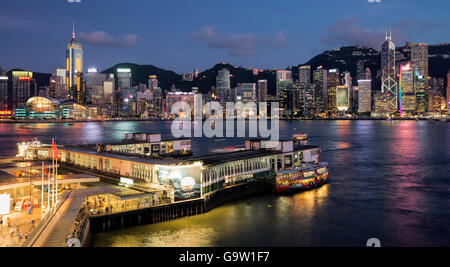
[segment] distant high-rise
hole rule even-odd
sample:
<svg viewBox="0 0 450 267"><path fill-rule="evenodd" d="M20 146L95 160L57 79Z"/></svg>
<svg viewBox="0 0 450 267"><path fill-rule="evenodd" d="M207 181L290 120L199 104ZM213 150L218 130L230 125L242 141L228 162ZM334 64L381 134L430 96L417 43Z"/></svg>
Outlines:
<svg viewBox="0 0 450 267"><path fill-rule="evenodd" d="M199 73L199 69L197 68L195 68L194 71L194 78L198 78Z"/></svg>
<svg viewBox="0 0 450 267"><path fill-rule="evenodd" d="M100 73L96 71L92 70L87 72L86 75L86 90L87 100L89 103L96 104L102 104L104 101L104 83L107 79L107 74Z"/></svg>
<svg viewBox="0 0 450 267"><path fill-rule="evenodd" d="M365 75L364 62L363 60L358 60L356 66L357 75L356 76L357 80L364 79L365 79Z"/></svg>
<svg viewBox="0 0 450 267"><path fill-rule="evenodd" d="M331 113L335 113L337 110L337 97L336 99L337 93L337 88L339 85L339 70L335 69L332 69L328 71L327 80L327 102L326 100L327 106L327 111Z"/></svg>
<svg viewBox="0 0 450 267"><path fill-rule="evenodd" d="M447 108L449 115L450 113L450 70L447 75L447 88L446 92Z"/></svg>
<svg viewBox="0 0 450 267"><path fill-rule="evenodd" d="M308 65L304 66L299 67L299 83L310 84L311 71L311 67Z"/></svg>
<svg viewBox="0 0 450 267"><path fill-rule="evenodd" d="M268 83L267 80L258 80L257 88L258 94L258 102L266 102L267 100L267 87Z"/></svg>
<svg viewBox="0 0 450 267"><path fill-rule="evenodd" d="M9 84L9 80L8 76L4 76L4 74L2 73L0 73L0 110L6 110L9 108L10 102L10 97Z"/></svg>
<svg viewBox="0 0 450 267"><path fill-rule="evenodd" d="M219 99L221 103L225 103L230 100L230 98L229 94L231 89L230 72L228 69L224 68L218 71L218 75L216 77L216 91L219 97Z"/></svg>
<svg viewBox="0 0 450 267"><path fill-rule="evenodd" d="M371 88L371 80L358 80L358 112L361 113L371 112L372 95Z"/></svg>
<svg viewBox="0 0 450 267"><path fill-rule="evenodd" d="M382 83L382 91L387 97L388 101L388 105L390 112L395 112L398 108L398 87L396 73L395 55L395 51L396 47L392 40L392 34L386 34L386 41L382 44L381 59Z"/></svg>
<svg viewBox="0 0 450 267"><path fill-rule="evenodd" d="M11 99L12 107L21 109L25 108L26 102L29 98L37 94L37 88L36 83L33 77L33 72L23 71L12 71L10 79L11 83Z"/></svg>
<svg viewBox="0 0 450 267"><path fill-rule="evenodd" d="M350 92L349 87L348 85L345 85L341 86L337 86L336 89L336 106L337 110L342 111L348 111L350 106L350 100L349 102L350 96Z"/></svg>
<svg viewBox="0 0 450 267"><path fill-rule="evenodd" d="M313 82L315 89L314 95L315 101L315 109L317 114L324 112L326 108L326 104L327 82L327 70L326 70L321 67L313 71Z"/></svg>
<svg viewBox="0 0 450 267"><path fill-rule="evenodd" d="M156 89L157 87L158 89L158 80L156 75L151 75L149 76L148 85L148 89L150 89L152 91Z"/></svg>
<svg viewBox="0 0 450 267"><path fill-rule="evenodd" d="M416 97L414 87L414 72L410 63L400 66L399 83L400 113L406 112L413 113L416 109Z"/></svg>
<svg viewBox="0 0 450 267"><path fill-rule="evenodd" d="M75 31L73 27L72 39L67 46L66 53L66 69L67 73L66 78L67 92L70 97L71 98L78 102L82 102L84 97L83 88L83 51L81 43L76 39Z"/></svg>
<svg viewBox="0 0 450 267"><path fill-rule="evenodd" d="M426 93L426 85L425 81L424 76L420 75L421 74L416 71L415 70L414 79L414 87L416 98L416 112L421 113L422 113L426 112L427 108Z"/></svg>
<svg viewBox="0 0 450 267"><path fill-rule="evenodd" d="M276 87L277 95L279 96L281 92L285 89L289 87L293 84L292 76L292 72L289 70L277 70L276 77Z"/></svg>
<svg viewBox="0 0 450 267"><path fill-rule="evenodd" d="M248 103L249 102L257 102L257 94L256 90L257 86L255 83L243 83L236 87L235 90L235 101L238 102Z"/></svg>
<svg viewBox="0 0 450 267"><path fill-rule="evenodd" d="M416 44L412 45L411 50L411 61L412 69L418 71L420 75L424 77L427 88L425 89L429 89L428 82L429 78L428 55L428 46L427 44L419 43L420 44Z"/></svg>
<svg viewBox="0 0 450 267"><path fill-rule="evenodd" d="M304 108L303 115L308 117L312 116L316 114L315 97L315 88L314 84L303 84L303 83L299 85L305 88L301 88L301 90L303 89L304 93L303 94L303 104Z"/></svg>

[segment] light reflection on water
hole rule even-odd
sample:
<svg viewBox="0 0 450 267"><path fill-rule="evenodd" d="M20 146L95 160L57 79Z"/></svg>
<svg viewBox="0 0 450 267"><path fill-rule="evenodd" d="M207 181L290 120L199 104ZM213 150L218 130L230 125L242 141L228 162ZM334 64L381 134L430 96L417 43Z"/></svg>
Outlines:
<svg viewBox="0 0 450 267"><path fill-rule="evenodd" d="M319 189L286 196L266 195L247 199L224 205L205 214L159 224L136 227L94 236L92 246L364 246L368 238L377 237L387 246L450 246L450 177L450 124L441 122L427 121L316 121L294 122L280 121L280 136L288 139L294 132L308 132L312 144L321 145L323 160L329 162L331 175L329 184ZM105 122L101 123L76 123L72 125L56 124L34 124L28 128L12 124L0 124L0 156L16 155L16 143L36 137L48 143L56 135L58 144L75 144L83 142L120 141L126 132L161 132L165 136L170 136L170 122ZM243 139L233 138L218 141L214 139L194 138L192 146L196 154L207 154L216 149L243 144Z"/></svg>

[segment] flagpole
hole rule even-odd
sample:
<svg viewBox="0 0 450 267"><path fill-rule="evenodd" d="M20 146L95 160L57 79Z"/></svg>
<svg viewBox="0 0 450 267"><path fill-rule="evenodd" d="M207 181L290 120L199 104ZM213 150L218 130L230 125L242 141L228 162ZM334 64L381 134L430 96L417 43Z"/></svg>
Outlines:
<svg viewBox="0 0 450 267"><path fill-rule="evenodd" d="M52 166L53 164L52 173L53 177L52 184L52 206L55 207L55 196L54 187L55 179L55 152L53 148L54 140L53 138L52 141Z"/></svg>
<svg viewBox="0 0 450 267"><path fill-rule="evenodd" d="M58 165L57 156L55 160L56 161L56 165L55 174L56 174L55 179L55 193L56 191L55 195L56 205L58 202L58 183L57 179L58 175L58 169L57 171Z"/></svg>
<svg viewBox="0 0 450 267"><path fill-rule="evenodd" d="M48 200L47 205L47 213L49 212L50 208L50 171L47 172L48 176L48 181L47 196L48 199L46 200Z"/></svg>
<svg viewBox="0 0 450 267"><path fill-rule="evenodd" d="M43 190L44 182L44 163L42 160L42 171L41 188L41 221L42 219L43 215L44 201L43 203L44 199L44 188Z"/></svg>

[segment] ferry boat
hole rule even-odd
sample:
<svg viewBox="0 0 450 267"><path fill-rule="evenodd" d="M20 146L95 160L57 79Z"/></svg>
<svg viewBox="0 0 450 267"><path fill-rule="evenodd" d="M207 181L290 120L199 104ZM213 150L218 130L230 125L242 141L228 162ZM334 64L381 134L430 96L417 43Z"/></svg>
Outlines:
<svg viewBox="0 0 450 267"><path fill-rule="evenodd" d="M319 163L312 163L302 164L302 166L290 169L280 171L276 175L276 180L275 188L278 193L280 193L301 190L305 190L314 188L319 187L326 183L329 178L329 172L328 163L324 162Z"/></svg>

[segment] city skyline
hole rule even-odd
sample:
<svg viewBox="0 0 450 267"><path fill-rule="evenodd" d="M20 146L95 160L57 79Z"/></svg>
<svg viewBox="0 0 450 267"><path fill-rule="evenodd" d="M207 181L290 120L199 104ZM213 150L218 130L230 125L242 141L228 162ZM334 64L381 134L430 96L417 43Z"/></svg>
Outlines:
<svg viewBox="0 0 450 267"><path fill-rule="evenodd" d="M199 2L195 5L187 6L180 2L168 4L156 1L150 4L146 1L118 2L109 6L104 1L73 3L62 1L41 1L37 3L23 0L3 3L0 15L0 33L8 41L0 44L0 66L7 69L19 68L48 73L56 67L65 67L64 47L70 39L74 21L75 30L85 52L85 69L95 67L102 70L122 61L140 64L149 64L181 73L190 72L197 66L201 71L218 62L226 61L232 64L266 69L286 67L305 63L317 53L343 45L363 45L379 49L383 41L386 27L392 26L393 40L398 46L407 41L435 44L448 41L440 39L448 35L449 29L446 24L442 7L449 4L443 1L430 5L416 1L404 1L373 3L361 0L343 4L329 0L327 4L288 2L283 5L274 7L271 1L264 1L256 5L242 3L238 9L232 0L230 4ZM277 15L282 9L287 18L280 21ZM119 9L124 16L104 16L104 14L115 14ZM269 14L264 20L256 20L262 14ZM306 16L298 20L299 11ZM144 12L153 10L151 17ZM168 15L171 20L161 19ZM238 19L244 15L246 20ZM326 10L333 10L332 15ZM60 11L53 14L52 10Z"/></svg>

